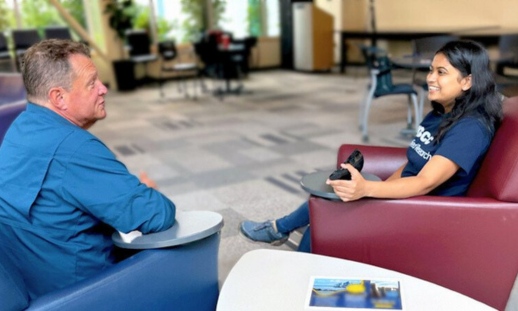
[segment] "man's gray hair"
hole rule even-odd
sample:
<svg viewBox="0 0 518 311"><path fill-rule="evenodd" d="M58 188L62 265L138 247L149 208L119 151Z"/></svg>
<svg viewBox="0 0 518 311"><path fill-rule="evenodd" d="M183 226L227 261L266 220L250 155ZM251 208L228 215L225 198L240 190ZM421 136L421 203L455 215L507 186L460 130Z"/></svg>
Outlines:
<svg viewBox="0 0 518 311"><path fill-rule="evenodd" d="M24 53L21 64L21 68L23 79L27 93L27 97L29 101L34 102L46 101L50 89L54 87L62 87L67 90L70 90L74 77L74 73L69 62L69 56L76 54L81 54L90 57L90 52L88 47L82 43L69 40L53 39L48 39L40 42L32 46Z"/></svg>

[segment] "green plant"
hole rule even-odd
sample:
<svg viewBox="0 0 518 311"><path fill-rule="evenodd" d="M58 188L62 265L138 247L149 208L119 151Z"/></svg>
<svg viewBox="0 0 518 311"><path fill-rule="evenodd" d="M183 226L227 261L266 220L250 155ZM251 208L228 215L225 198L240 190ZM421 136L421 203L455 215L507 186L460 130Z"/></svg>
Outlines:
<svg viewBox="0 0 518 311"><path fill-rule="evenodd" d="M75 19L81 26L85 28L87 27L86 20L84 4L84 0L61 0L61 4Z"/></svg>
<svg viewBox="0 0 518 311"><path fill-rule="evenodd" d="M206 29L205 20L203 15L204 9L203 11L205 0L181 0L182 8L182 12L187 14L188 18L185 19L182 24L182 28L185 32L185 34L181 41L189 41L198 34L202 31Z"/></svg>
<svg viewBox="0 0 518 311"><path fill-rule="evenodd" d="M14 16L12 10L9 9L5 1L0 1L0 31L4 31L11 28L15 25Z"/></svg>
<svg viewBox="0 0 518 311"><path fill-rule="evenodd" d="M58 11L48 0L35 0L31 1L24 1L21 6L22 25L25 27L37 28L41 36L43 36L44 28L50 26L66 26L67 24L65 20L63 20ZM83 0L61 0L60 2L61 6L69 12L75 19L78 23L84 27L86 27L86 21L84 13Z"/></svg>
<svg viewBox="0 0 518 311"><path fill-rule="evenodd" d="M226 0L213 0L212 4L213 8L212 13L213 11L213 18L214 24L219 26L220 21L222 20L222 16L225 10L226 6Z"/></svg>
<svg viewBox="0 0 518 311"><path fill-rule="evenodd" d="M208 10L206 0L181 0L182 6L182 12L186 13L189 17L182 22L182 27L186 34L182 40L183 41L195 41L199 34L213 27L217 27L222 18L222 15L225 9L226 4L226 0L212 0L212 10L213 14L211 19L214 25L208 25L209 18L205 15Z"/></svg>
<svg viewBox="0 0 518 311"><path fill-rule="evenodd" d="M61 19L58 12L53 6L49 4L47 0L36 0L28 2L23 2L21 8L22 26L29 28L34 28L38 29L40 36L43 36L43 27L50 25L62 25L65 23Z"/></svg>
<svg viewBox="0 0 518 311"><path fill-rule="evenodd" d="M106 4L104 13L109 15L109 24L112 29L116 31L117 36L122 40L125 40L126 35L126 31L133 28L133 21L136 15L136 6L134 5L132 0L103 0L108 3Z"/></svg>
<svg viewBox="0 0 518 311"><path fill-rule="evenodd" d="M262 35L263 31L263 16L262 9L263 1L259 0L249 0L248 3L247 21L248 23L248 31L251 36L255 36L257 37Z"/></svg>
<svg viewBox="0 0 518 311"><path fill-rule="evenodd" d="M134 27L138 29L147 29L150 34L149 26L150 20L150 8L148 7L139 6L138 10L139 12L134 21ZM156 28L159 42L169 38L167 37L169 32L173 29L173 23L169 22L162 17L157 17L156 20L157 26L156 24L157 30Z"/></svg>

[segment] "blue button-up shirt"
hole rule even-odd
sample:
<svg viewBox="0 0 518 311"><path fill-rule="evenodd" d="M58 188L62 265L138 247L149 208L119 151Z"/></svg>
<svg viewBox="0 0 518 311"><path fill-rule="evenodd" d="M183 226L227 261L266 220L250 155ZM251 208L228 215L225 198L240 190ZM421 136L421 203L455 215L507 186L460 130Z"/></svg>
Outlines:
<svg viewBox="0 0 518 311"><path fill-rule="evenodd" d="M94 274L113 263L111 234L114 229L124 232L138 230L147 233L165 230L173 225L175 216L175 205L161 193L141 183L137 177L129 173L127 169L100 140L87 131L73 124L47 108L29 103L26 110L13 123L0 146L0 243L2 256L12 256L22 272L30 295L33 298L49 291L69 285Z"/></svg>

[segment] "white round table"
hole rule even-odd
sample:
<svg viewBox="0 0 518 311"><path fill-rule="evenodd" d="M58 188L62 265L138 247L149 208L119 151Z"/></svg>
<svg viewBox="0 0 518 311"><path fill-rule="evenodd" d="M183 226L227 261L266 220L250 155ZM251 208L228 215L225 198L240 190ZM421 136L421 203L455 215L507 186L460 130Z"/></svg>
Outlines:
<svg viewBox="0 0 518 311"><path fill-rule="evenodd" d="M177 211L175 223L172 227L164 231L150 234L144 235L137 231L135 231L125 234L118 232L113 233L112 238L115 245L122 248L133 249L145 249L169 247L180 245L196 241L202 239L220 231L224 223L223 218L219 213L208 211Z"/></svg>
<svg viewBox="0 0 518 311"><path fill-rule="evenodd" d="M466 296L435 284L397 272L357 262L324 256L299 252L263 249L247 252L236 264L230 272L222 287L217 306L217 311L226 311L245 310L250 311L281 310L286 311L319 310L305 307L309 291L311 276L330 277L359 278L375 279L380 278L398 279L401 283L401 292L403 311L444 311L455 310L486 311L495 309ZM354 310L341 308L330 308L324 310Z"/></svg>

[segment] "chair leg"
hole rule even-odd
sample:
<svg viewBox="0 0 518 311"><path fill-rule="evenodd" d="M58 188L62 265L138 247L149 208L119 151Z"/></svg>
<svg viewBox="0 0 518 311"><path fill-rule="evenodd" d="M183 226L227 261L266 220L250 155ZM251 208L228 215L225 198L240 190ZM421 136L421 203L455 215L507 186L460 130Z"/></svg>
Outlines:
<svg viewBox="0 0 518 311"><path fill-rule="evenodd" d="M361 124L362 132L362 138L363 142L368 142L369 139L368 134L368 119L371 103L372 105L373 95L374 91L370 92L369 93L367 98L366 98L364 110L363 115L362 126Z"/></svg>
<svg viewBox="0 0 518 311"><path fill-rule="evenodd" d="M362 131L362 140L367 143L369 139L368 134L368 118L370 109L374 96L376 85L372 84L368 90L368 91L360 108L360 128Z"/></svg>
<svg viewBox="0 0 518 311"><path fill-rule="evenodd" d="M367 99L369 95L370 90L366 90L365 94L363 97L362 101L360 101L359 106L358 125L359 123L358 127L361 131L363 128L363 121Z"/></svg>
<svg viewBox="0 0 518 311"><path fill-rule="evenodd" d="M197 78L200 84L200 87L202 91L202 93L206 93L210 91L205 82L205 80L203 74L198 74Z"/></svg>
<svg viewBox="0 0 518 311"><path fill-rule="evenodd" d="M416 133L417 133L419 126L421 122L422 115L422 111L420 105L419 103L418 105L418 98L416 94L411 94L410 96L414 107L415 115L415 129Z"/></svg>
<svg viewBox="0 0 518 311"><path fill-rule="evenodd" d="M197 79L198 79L197 77L193 77L192 83L193 91L193 99L196 100L197 100Z"/></svg>
<svg viewBox="0 0 518 311"><path fill-rule="evenodd" d="M236 70L237 72L237 82L236 93L239 94L240 94L243 88L243 85L242 78L244 75L241 69L240 70L240 66L237 66Z"/></svg>
<svg viewBox="0 0 518 311"><path fill-rule="evenodd" d="M164 98L165 94L163 89L164 79L162 75L162 72L160 72L159 81L159 93L161 98Z"/></svg>
<svg viewBox="0 0 518 311"><path fill-rule="evenodd" d="M427 91L426 91L422 88L420 88L419 95L419 114L421 121L424 117L424 103L427 96Z"/></svg>
<svg viewBox="0 0 518 311"><path fill-rule="evenodd" d="M184 76L180 73L179 76L178 87L179 93L184 93L185 97L189 98L189 94L187 84Z"/></svg>
<svg viewBox="0 0 518 311"><path fill-rule="evenodd" d="M420 111L418 102L418 98L417 94L413 93L414 94L408 94L408 98L407 121L407 127L401 130L400 134L404 136L413 136L417 133L421 120ZM412 117L412 109L414 113Z"/></svg>
<svg viewBox="0 0 518 311"><path fill-rule="evenodd" d="M411 94L408 95L408 100L407 117L407 129L412 129L413 126L412 125L413 121L412 102Z"/></svg>

